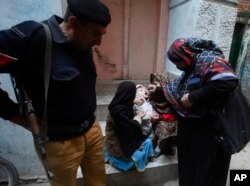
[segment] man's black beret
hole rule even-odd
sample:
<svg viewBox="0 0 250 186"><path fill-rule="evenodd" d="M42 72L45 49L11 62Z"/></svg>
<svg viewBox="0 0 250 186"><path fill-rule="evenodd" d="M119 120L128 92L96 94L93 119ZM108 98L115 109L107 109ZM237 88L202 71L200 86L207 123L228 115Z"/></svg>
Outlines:
<svg viewBox="0 0 250 186"><path fill-rule="evenodd" d="M81 20L81 19L99 24L103 26L107 26L110 22L111 20L111 16L109 10L103 3L98 0L67 0L68 4L68 7L73 14Z"/></svg>

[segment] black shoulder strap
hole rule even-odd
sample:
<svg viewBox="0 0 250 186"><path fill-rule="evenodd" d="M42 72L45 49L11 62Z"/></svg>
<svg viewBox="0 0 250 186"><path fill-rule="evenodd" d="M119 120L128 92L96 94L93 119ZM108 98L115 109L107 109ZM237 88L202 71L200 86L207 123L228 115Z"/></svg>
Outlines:
<svg viewBox="0 0 250 186"><path fill-rule="evenodd" d="M45 98L44 114L43 119L43 131L46 136L47 136L47 99L49 83L50 79L51 66L51 62L52 44L52 38L50 29L47 24L41 23L43 25L46 35L46 46L45 50L44 67L44 80Z"/></svg>
<svg viewBox="0 0 250 186"><path fill-rule="evenodd" d="M47 139L47 97L49 84L51 67L51 63L52 45L52 37L50 29L48 25L44 23L32 22L31 27L32 25L32 31L27 32L27 30L23 29L27 27L22 26L31 22L26 22L28 23L18 25L14 27L12 27L12 29L17 35L23 39L25 38L29 38L29 37L33 32L34 30L38 28L42 25L44 29L46 38L45 52L44 63L44 82L45 98L44 113L43 120L42 131L44 139ZM21 83L21 86L25 100L29 100L31 101L25 89Z"/></svg>

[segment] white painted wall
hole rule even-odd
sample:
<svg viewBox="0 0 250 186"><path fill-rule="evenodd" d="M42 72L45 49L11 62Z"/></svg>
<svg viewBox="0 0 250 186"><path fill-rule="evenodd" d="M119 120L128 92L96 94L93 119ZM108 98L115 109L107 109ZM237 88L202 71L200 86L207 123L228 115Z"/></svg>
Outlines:
<svg viewBox="0 0 250 186"><path fill-rule="evenodd" d="M7 121L5 121L0 118L0 155L4 157L13 163L17 167L18 171L21 176L35 176L44 175L42 167L37 157L33 144L33 139L30 132L22 128ZM33 20L40 21L48 18L54 14L61 16L62 14L61 0L1 0L0 13L0 29L5 29L9 28L13 25L26 20ZM4 90L8 91L11 98L15 101L15 98L10 80L8 74L0 74L0 85Z"/></svg>
<svg viewBox="0 0 250 186"><path fill-rule="evenodd" d="M235 22L236 22L237 11L236 6L236 1L230 0L170 0L170 9L168 30L168 34L167 49L168 49L172 42L176 39L180 37L198 37L206 39L210 39L214 40L223 51L226 58L228 59L231 45ZM166 71L175 74L179 75L182 71L177 70L173 64L166 58Z"/></svg>

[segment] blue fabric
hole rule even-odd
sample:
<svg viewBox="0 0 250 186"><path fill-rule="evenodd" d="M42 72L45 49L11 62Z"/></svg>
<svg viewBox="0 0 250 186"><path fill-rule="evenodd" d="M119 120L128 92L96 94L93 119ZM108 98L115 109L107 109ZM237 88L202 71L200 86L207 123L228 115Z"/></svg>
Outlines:
<svg viewBox="0 0 250 186"><path fill-rule="evenodd" d="M121 171L127 171L132 169L136 167L137 171L141 172L145 170L146 163L148 162L148 158L153 156L154 154L154 150L153 146L152 141L151 139L146 139L143 143L140 149L136 150L131 157L132 158L120 157L119 157L111 155L105 150L105 162L108 162L116 168Z"/></svg>

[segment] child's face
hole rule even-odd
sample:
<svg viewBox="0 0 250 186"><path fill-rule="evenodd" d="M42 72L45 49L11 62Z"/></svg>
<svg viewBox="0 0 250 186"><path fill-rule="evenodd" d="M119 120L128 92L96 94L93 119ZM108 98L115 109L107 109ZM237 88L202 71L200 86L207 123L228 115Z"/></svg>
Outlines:
<svg viewBox="0 0 250 186"><path fill-rule="evenodd" d="M141 87L137 88L137 93L141 95L145 98L148 98L148 94L149 94L147 89L144 87Z"/></svg>

